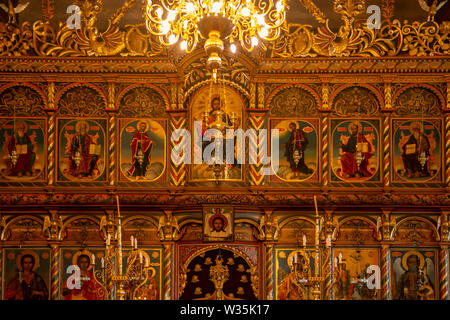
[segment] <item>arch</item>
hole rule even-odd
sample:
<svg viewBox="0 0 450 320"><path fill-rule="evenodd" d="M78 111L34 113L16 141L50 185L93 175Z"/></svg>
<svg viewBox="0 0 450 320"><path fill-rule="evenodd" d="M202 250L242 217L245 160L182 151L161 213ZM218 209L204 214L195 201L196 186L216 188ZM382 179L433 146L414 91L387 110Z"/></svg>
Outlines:
<svg viewBox="0 0 450 320"><path fill-rule="evenodd" d="M90 220L99 226L100 226L100 221L96 217L85 215L82 215L78 216L72 217L66 220L63 224L62 231L66 231L65 230L69 224L76 220L82 219L86 219Z"/></svg>
<svg viewBox="0 0 450 320"><path fill-rule="evenodd" d="M211 84L213 81L212 79L208 79L198 83L193 86L187 91L185 93L184 99L183 103L187 103L191 101L194 98L196 93L203 87ZM234 89L237 89L240 94L246 99L250 99L250 93L245 88L234 82L224 79L218 81L219 85L226 85Z"/></svg>
<svg viewBox="0 0 450 320"><path fill-rule="evenodd" d="M446 100L445 98L440 91L438 91L434 86L427 84L421 83L418 83L414 84L409 84L402 87L394 93L393 97L392 98L392 106L395 108L396 103L401 94L407 90L411 88L416 88L414 87L427 89L433 92L437 97L441 104L441 109L447 108L446 107Z"/></svg>
<svg viewBox="0 0 450 320"><path fill-rule="evenodd" d="M18 82L14 82L8 83L2 86L0 86L0 95L7 89L16 86L23 86L28 87L34 90L42 99L44 106L48 106L48 102L46 94L38 87L35 84L27 82L23 82L17 81Z"/></svg>
<svg viewBox="0 0 450 320"><path fill-rule="evenodd" d="M334 102L335 99L340 93L346 89L354 87L359 87L367 89L373 94L374 94L377 99L378 103L378 112L380 109L384 109L385 104L384 100L383 95L378 89L373 86L369 84L344 84L340 86L336 89L336 90L332 92L329 99L331 108L334 108Z"/></svg>
<svg viewBox="0 0 450 320"><path fill-rule="evenodd" d="M366 217L360 216L348 216L350 217L346 217L340 221L339 221L337 226L334 232L333 233L332 238L333 240L338 239L340 231L340 228L345 225L345 223L349 222L349 221L357 219L360 220L367 222L368 224L372 226L376 234L376 238L377 240L381 240L381 234L378 234L377 225L374 221Z"/></svg>
<svg viewBox="0 0 450 320"><path fill-rule="evenodd" d="M108 100L104 92L97 86L91 83L87 82L76 82L67 85L64 87L56 94L55 99L55 106L59 107L59 102L62 96L69 90L73 88L80 87L86 87L90 88L94 90L100 95L104 102L106 107L108 104Z"/></svg>
<svg viewBox="0 0 450 320"><path fill-rule="evenodd" d="M293 83L291 84L284 84L277 87L270 92L264 104L266 109L268 109L270 104L275 96L280 92L286 89L291 88L299 88L304 90L311 94L314 98L317 103L317 107L319 111L322 104L322 103L321 99L319 95L314 89L307 85L298 83Z"/></svg>
<svg viewBox="0 0 450 320"><path fill-rule="evenodd" d="M429 220L425 218L417 216L409 216L398 221L394 227L393 232L394 237L394 241L400 226L409 221L420 221L430 226L434 234L434 237L436 241L440 241L440 236L438 231L434 224Z"/></svg>
<svg viewBox="0 0 450 320"><path fill-rule="evenodd" d="M6 240L4 238L7 233L7 231L10 231L10 227L15 224L15 222L25 219L29 219L35 221L41 225L42 227L44 222L41 218L35 216L29 215L23 215L25 216L20 216L12 218L5 226L5 227L0 236L1 241L2 240Z"/></svg>
<svg viewBox="0 0 450 320"><path fill-rule="evenodd" d="M293 216L295 217L290 217L283 220L279 225L280 232L284 226L290 222L297 220L303 220L308 222L314 226L315 224L315 220L302 216Z"/></svg>
<svg viewBox="0 0 450 320"><path fill-rule="evenodd" d="M202 220L192 219L185 219L187 220L183 220L180 224L179 222L179 228L180 230L184 227L190 224L197 224L202 225Z"/></svg>
<svg viewBox="0 0 450 320"><path fill-rule="evenodd" d="M134 220L141 219L142 219L149 222L154 226L157 228L158 228L158 222L154 219L148 216L140 215L135 215L137 216L132 216L127 218L122 222L122 226L124 226L128 223Z"/></svg>
<svg viewBox="0 0 450 320"><path fill-rule="evenodd" d="M162 97L166 105L166 109L169 109L170 105L170 100L166 92L159 87L155 85L147 83L137 83L128 86L123 89L118 95L115 102L116 109L119 109L121 100L127 93L133 89L140 87L146 87L154 90L159 93Z"/></svg>

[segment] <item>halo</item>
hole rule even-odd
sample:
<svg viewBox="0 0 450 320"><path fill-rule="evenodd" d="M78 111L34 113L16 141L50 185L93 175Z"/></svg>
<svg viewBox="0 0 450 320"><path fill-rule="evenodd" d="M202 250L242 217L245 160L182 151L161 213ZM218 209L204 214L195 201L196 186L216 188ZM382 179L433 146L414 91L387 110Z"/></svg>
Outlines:
<svg viewBox="0 0 450 320"><path fill-rule="evenodd" d="M91 131L90 130L90 127L88 122L84 120L81 120L77 122L75 126L75 130L76 132L80 132L80 128L81 124L84 124L82 123L86 124L87 128L87 132Z"/></svg>
<svg viewBox="0 0 450 320"><path fill-rule="evenodd" d="M294 259L294 255L297 253L304 258L305 258L306 262L309 268L309 262L310 264L309 258L305 253L305 251L303 250L294 250L288 255L287 260L287 261L289 268L292 268L293 263Z"/></svg>
<svg viewBox="0 0 450 320"><path fill-rule="evenodd" d="M92 260L91 262L92 256L92 252L91 252L88 250L84 249L84 250L76 252L73 256L72 259L72 263L73 265L77 265L77 261L79 256L82 255L87 255L89 259L89 265L88 270L92 269Z"/></svg>
<svg viewBox="0 0 450 320"><path fill-rule="evenodd" d="M353 121L351 121L347 128L348 131L351 135L350 129L352 125L357 125L358 129L358 133L361 133L362 129L362 126L360 122L355 120Z"/></svg>
<svg viewBox="0 0 450 320"><path fill-rule="evenodd" d="M16 265L18 268L18 270L22 271L21 260L23 256L28 254L33 256L35 261L32 271L33 271L37 270L40 266L40 259L37 253L29 249L26 249L19 254L16 259Z"/></svg>
<svg viewBox="0 0 450 320"><path fill-rule="evenodd" d="M227 229L226 228L228 224L228 218L227 220L226 216L221 213L214 213L209 219L208 223L211 229L215 229L213 227L213 223L214 219L218 217L222 220L224 224L223 229Z"/></svg>
<svg viewBox="0 0 450 320"><path fill-rule="evenodd" d="M14 129L13 127L14 132L16 132L16 128L17 128L19 124L23 124L25 127L24 133L25 132L29 131L28 130L28 126L26 122L22 120L19 121L14 123L14 127L13 125Z"/></svg>
<svg viewBox="0 0 450 320"><path fill-rule="evenodd" d="M410 133L411 133L414 131L412 130L413 126L418 126L419 128L419 130L421 133L424 132L423 129L423 124L421 122L415 121L411 123L410 126Z"/></svg>
<svg viewBox="0 0 450 320"><path fill-rule="evenodd" d="M145 123L146 125L145 131L143 132L147 132L150 126L149 123L145 120L138 120L137 125L136 123L136 128L139 133L139 126L141 123Z"/></svg>
<svg viewBox="0 0 450 320"><path fill-rule="evenodd" d="M415 250L410 250L412 251L408 251L402 258L402 268L403 266L404 270L408 270L407 261L408 257L412 255L415 255L419 257L420 263L419 267L421 270L424 266L425 262L425 260L422 254L419 252Z"/></svg>

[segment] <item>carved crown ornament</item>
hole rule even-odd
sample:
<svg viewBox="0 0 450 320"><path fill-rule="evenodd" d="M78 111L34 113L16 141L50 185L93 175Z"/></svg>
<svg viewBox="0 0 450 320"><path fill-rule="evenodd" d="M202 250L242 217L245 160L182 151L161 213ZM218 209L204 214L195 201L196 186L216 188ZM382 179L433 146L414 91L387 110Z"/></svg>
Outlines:
<svg viewBox="0 0 450 320"><path fill-rule="evenodd" d="M362 18L368 6L364 0L334 0L332 9L341 19L341 23L336 32L329 26L332 12L323 12L313 0L298 0L304 8L316 21L319 27L286 21L278 38L270 43L262 41L261 48L266 49L266 58L325 57L342 57L346 56L371 57L414 56L443 56L449 54L450 46L448 39L450 24L447 20L439 24L433 18L435 13L430 12L429 22L402 22L392 19L393 1L390 8L383 8L383 14L376 28ZM74 28L64 21L55 21L55 2L42 2L42 20L19 22L21 16L31 9L25 6L20 13L10 11L8 22L0 22L0 55L12 57L31 55L45 57L98 57L102 56L143 57L165 57L171 49L161 44L158 37L147 31L144 18L138 17L135 24L120 24L123 18L132 7L139 6L140 1L130 0L123 2L108 19L106 28L101 27L98 16L103 12L104 0L77 0L73 2L79 9L79 24Z"/></svg>

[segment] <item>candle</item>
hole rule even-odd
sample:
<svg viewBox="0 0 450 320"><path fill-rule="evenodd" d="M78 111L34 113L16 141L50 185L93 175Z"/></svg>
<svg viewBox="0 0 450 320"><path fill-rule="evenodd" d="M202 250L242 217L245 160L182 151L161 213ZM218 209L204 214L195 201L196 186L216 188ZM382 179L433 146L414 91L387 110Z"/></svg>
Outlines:
<svg viewBox="0 0 450 320"><path fill-rule="evenodd" d="M339 258L335 257L334 262L334 267L336 268L338 263L338 259Z"/></svg>
<svg viewBox="0 0 450 320"><path fill-rule="evenodd" d="M304 248L306 248L307 242L306 235L303 235L303 244Z"/></svg>
<svg viewBox="0 0 450 320"><path fill-rule="evenodd" d="M92 262L91 262L94 266L95 262L95 256L96 255L92 254Z"/></svg>
<svg viewBox="0 0 450 320"><path fill-rule="evenodd" d="M298 260L298 254L297 252L294 256L294 263L297 264Z"/></svg>
<svg viewBox="0 0 450 320"><path fill-rule="evenodd" d="M110 246L108 245L110 245L111 235L112 234L108 234L107 237L106 245Z"/></svg>
<svg viewBox="0 0 450 320"><path fill-rule="evenodd" d="M140 261L141 265L143 262L143 256L141 251L139 253Z"/></svg>
<svg viewBox="0 0 450 320"><path fill-rule="evenodd" d="M132 235L130 238L131 244L132 249L134 246L134 238Z"/></svg>
<svg viewBox="0 0 450 320"><path fill-rule="evenodd" d="M102 256L101 261L101 266L103 270L104 267L104 259Z"/></svg>
<svg viewBox="0 0 450 320"><path fill-rule="evenodd" d="M137 244L138 242L136 237L134 241L135 249L137 249Z"/></svg>
<svg viewBox="0 0 450 320"><path fill-rule="evenodd" d="M148 257L145 257L145 266L148 267L149 265L149 261Z"/></svg>
<svg viewBox="0 0 450 320"><path fill-rule="evenodd" d="M342 252L340 252L339 255L339 263L342 263Z"/></svg>

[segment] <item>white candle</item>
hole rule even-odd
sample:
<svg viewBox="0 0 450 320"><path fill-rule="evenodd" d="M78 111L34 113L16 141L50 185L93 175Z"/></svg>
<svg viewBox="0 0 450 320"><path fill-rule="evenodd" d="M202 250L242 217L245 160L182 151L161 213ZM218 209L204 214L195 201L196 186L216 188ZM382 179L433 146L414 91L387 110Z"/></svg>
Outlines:
<svg viewBox="0 0 450 320"><path fill-rule="evenodd" d="M334 267L337 267L338 262L338 258L336 257L335 256L334 263Z"/></svg>
<svg viewBox="0 0 450 320"><path fill-rule="evenodd" d="M106 245L107 243L108 247L110 245L111 235L112 234L108 234L107 237Z"/></svg>
<svg viewBox="0 0 450 320"><path fill-rule="evenodd" d="M141 265L143 262L143 256L141 251L139 253L140 261Z"/></svg>
<svg viewBox="0 0 450 320"><path fill-rule="evenodd" d="M339 255L339 263L342 263L342 252L340 252Z"/></svg>
<svg viewBox="0 0 450 320"><path fill-rule="evenodd" d="M294 263L297 264L298 260L298 254L297 252L294 256Z"/></svg>
<svg viewBox="0 0 450 320"><path fill-rule="evenodd" d="M137 237L134 241L135 249L137 249L137 241L138 243L137 239Z"/></svg>
<svg viewBox="0 0 450 320"><path fill-rule="evenodd" d="M95 262L95 256L96 255L92 254L92 262L91 262L94 266Z"/></svg>
<svg viewBox="0 0 450 320"><path fill-rule="evenodd" d="M149 261L148 257L145 257L145 266L148 267L149 265Z"/></svg>
<svg viewBox="0 0 450 320"><path fill-rule="evenodd" d="M104 267L104 259L102 256L101 261L101 266L103 270Z"/></svg>
<svg viewBox="0 0 450 320"><path fill-rule="evenodd" d="M303 235L303 245L306 249L307 242L306 235Z"/></svg>
<svg viewBox="0 0 450 320"><path fill-rule="evenodd" d="M132 235L130 238L131 244L132 249L134 246L134 238Z"/></svg>

